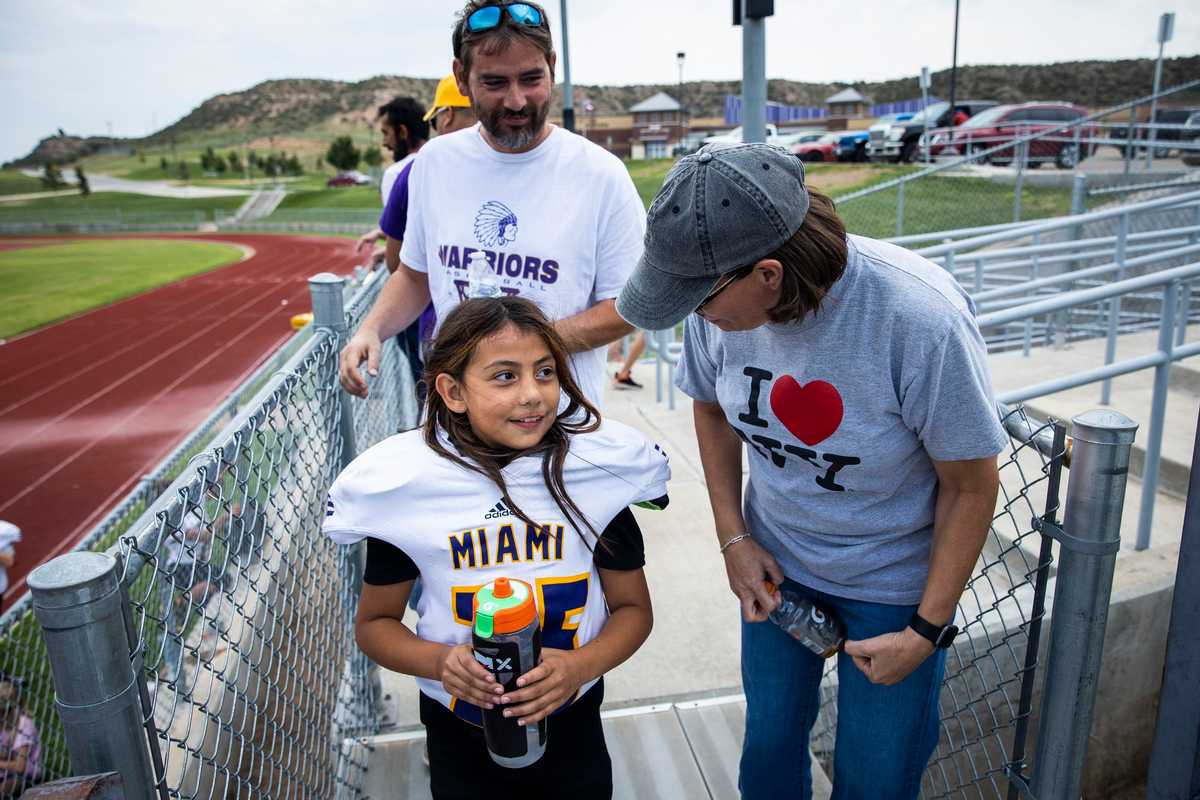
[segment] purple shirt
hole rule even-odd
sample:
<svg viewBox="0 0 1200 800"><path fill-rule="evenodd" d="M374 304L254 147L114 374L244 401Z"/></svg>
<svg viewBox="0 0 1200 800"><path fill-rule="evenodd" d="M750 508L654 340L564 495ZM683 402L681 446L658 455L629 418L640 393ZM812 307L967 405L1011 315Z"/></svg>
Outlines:
<svg viewBox="0 0 1200 800"><path fill-rule="evenodd" d="M392 187L380 221L379 226L386 236L402 242L406 231L409 194L409 178L412 167L411 160L402 170ZM420 341L425 342L431 340L436 324L436 316L432 303L420 315L417 323Z"/></svg>

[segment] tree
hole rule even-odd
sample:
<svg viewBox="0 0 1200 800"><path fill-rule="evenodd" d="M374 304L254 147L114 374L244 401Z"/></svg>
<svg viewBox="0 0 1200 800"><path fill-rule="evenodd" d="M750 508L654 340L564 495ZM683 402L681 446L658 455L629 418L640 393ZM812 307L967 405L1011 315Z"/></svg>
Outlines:
<svg viewBox="0 0 1200 800"><path fill-rule="evenodd" d="M189 179L190 175L189 169L186 161L179 161L177 167L178 175L180 179L186 181Z"/></svg>
<svg viewBox="0 0 1200 800"><path fill-rule="evenodd" d="M60 169L57 165L47 162L44 167L44 172L41 178L42 183L45 188L52 191L62 189L66 185Z"/></svg>
<svg viewBox="0 0 1200 800"><path fill-rule="evenodd" d="M298 176L303 175L303 168L297 155L292 155L287 162L287 171L289 175Z"/></svg>
<svg viewBox="0 0 1200 800"><path fill-rule="evenodd" d="M363 156L364 163L369 167L374 167L379 166L382 162L382 155L377 147L368 147Z"/></svg>
<svg viewBox="0 0 1200 800"><path fill-rule="evenodd" d="M216 167L215 163L217 157L213 149L210 145L200 156L200 164L202 171L207 172L215 171Z"/></svg>
<svg viewBox="0 0 1200 800"><path fill-rule="evenodd" d="M169 170L169 162L165 156L160 158L160 166L161 170L165 173Z"/></svg>
<svg viewBox="0 0 1200 800"><path fill-rule="evenodd" d="M252 150L248 150L247 155L247 161L251 169L258 167L260 162L258 155Z"/></svg>
<svg viewBox="0 0 1200 800"><path fill-rule="evenodd" d="M224 157L220 155L215 155L210 159L211 168L219 174L224 174L228 167L228 165Z"/></svg>
<svg viewBox="0 0 1200 800"><path fill-rule="evenodd" d="M229 167L232 172L242 172L242 166L240 158L237 151L230 151L226 157Z"/></svg>
<svg viewBox="0 0 1200 800"><path fill-rule="evenodd" d="M74 167L80 194L86 197L91 194L90 184L86 176L82 165L77 163Z"/></svg>
<svg viewBox="0 0 1200 800"><path fill-rule="evenodd" d="M339 136L331 144L325 155L326 161L336 169L340 171L348 171L356 168L361 158L361 153L354 145L350 136Z"/></svg>

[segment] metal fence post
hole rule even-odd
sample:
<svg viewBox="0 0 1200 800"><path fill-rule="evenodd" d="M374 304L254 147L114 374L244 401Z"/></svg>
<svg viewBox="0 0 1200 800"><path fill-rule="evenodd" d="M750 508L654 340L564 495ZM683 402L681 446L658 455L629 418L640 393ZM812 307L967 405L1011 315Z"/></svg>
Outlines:
<svg viewBox="0 0 1200 800"><path fill-rule="evenodd" d="M122 776L128 797L153 798L155 788L149 743L143 721L139 687L140 657L133 661L126 625L126 601L121 584L121 568L117 559L105 553L81 551L64 554L35 569L28 577L35 617L41 626L55 686L55 705L63 726L72 772L78 776L117 770Z"/></svg>
<svg viewBox="0 0 1200 800"><path fill-rule="evenodd" d="M896 226L896 237L903 236L905 203L905 191L906 179L901 179L898 185L897 207Z"/></svg>
<svg viewBox="0 0 1200 800"><path fill-rule="evenodd" d="M1200 639L1195 634L1196 625L1200 620L1200 471L1192 470L1190 477L1166 649L1164 674L1148 777L1147 800L1169 800L1196 795L1200 790L1200 695L1194 690L1200 679ZM1194 442L1192 464L1200 463L1200 432Z"/></svg>
<svg viewBox="0 0 1200 800"><path fill-rule="evenodd" d="M1164 292L1159 335L1158 350L1168 356L1164 362L1156 366L1151 404L1151 415L1142 476L1142 491L1136 549L1143 550L1149 547L1154 508L1157 492L1157 483L1171 366L1171 357L1173 353L1174 317L1180 281L1172 281Z"/></svg>
<svg viewBox="0 0 1200 800"><path fill-rule="evenodd" d="M1131 448L1138 425L1117 411L1093 410L1075 417L1072 422L1074 444L1062 528L1055 532L1060 548L1034 773L1031 783L1033 796L1043 800L1078 799L1092 718L1112 584Z"/></svg>
<svg viewBox="0 0 1200 800"><path fill-rule="evenodd" d="M1025 168L1028 152L1026 142L1021 142L1017 147L1012 157L1017 160L1017 171L1015 183L1014 194L1013 222L1019 222L1021 218L1021 200L1023 188L1023 181Z"/></svg>
<svg viewBox="0 0 1200 800"><path fill-rule="evenodd" d="M315 330L324 329L331 332L339 348L345 343L348 332L345 318L344 299L344 278L328 273L319 273L309 279L313 313L313 326ZM344 469L356 456L356 443L353 417L348 394L339 388L341 395L341 431L342 441L341 464Z"/></svg>
<svg viewBox="0 0 1200 800"><path fill-rule="evenodd" d="M1083 173L1075 173L1073 182L1070 215L1077 215L1086 212L1086 201L1088 176Z"/></svg>
<svg viewBox="0 0 1200 800"><path fill-rule="evenodd" d="M1110 299L1109 306L1107 336L1105 352L1105 365L1111 365L1115 359L1121 309L1121 299L1119 295ZM1114 260L1117 266L1115 281L1119 282L1124 279L1126 248L1130 224L1129 213L1124 213L1119 218L1117 238L1115 246ZM1107 406L1110 402L1112 378L1107 378L1102 382L1100 403Z"/></svg>

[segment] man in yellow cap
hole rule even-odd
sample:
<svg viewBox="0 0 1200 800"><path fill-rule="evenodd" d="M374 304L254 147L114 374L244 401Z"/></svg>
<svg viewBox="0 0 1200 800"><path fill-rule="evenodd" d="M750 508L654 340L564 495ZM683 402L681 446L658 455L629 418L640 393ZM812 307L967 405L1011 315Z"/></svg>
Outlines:
<svg viewBox="0 0 1200 800"><path fill-rule="evenodd" d="M461 93L453 74L442 78L437 87L433 104L423 119L430 123L431 127L440 134L450 133L474 125L477 120L471 108L469 99Z"/></svg>

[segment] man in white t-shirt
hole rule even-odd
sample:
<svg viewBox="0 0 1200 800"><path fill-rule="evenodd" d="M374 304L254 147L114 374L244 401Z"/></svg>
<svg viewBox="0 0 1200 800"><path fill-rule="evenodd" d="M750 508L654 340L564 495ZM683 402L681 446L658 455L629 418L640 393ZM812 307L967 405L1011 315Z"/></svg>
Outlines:
<svg viewBox="0 0 1200 800"><path fill-rule="evenodd" d="M548 314L570 347L576 379L589 399L598 405L604 391L605 345L632 330L615 312L614 302L641 254L646 213L627 170L617 158L583 138L548 123L555 61L549 22L543 10L535 4L499 5L493 1L473 0L464 7L454 31L454 74L481 124L428 142L411 168L408 224L398 269L381 291L379 299L341 355L340 380L348 392L365 397L368 388L358 368L365 359L369 375L378 374L380 341L409 325L432 298L439 320L467 296L467 263L472 252L484 252L504 292L532 299Z"/></svg>
<svg viewBox="0 0 1200 800"><path fill-rule="evenodd" d="M378 108L377 120L383 141L383 147L391 152L394 160L386 169L381 177L380 186L382 205L386 206L396 180L429 137L430 129L423 107L412 97L396 97ZM359 238L356 250L360 251L365 247L373 246L384 237L383 231L377 227ZM380 263L384 257L383 249L379 247L373 255L372 263Z"/></svg>

